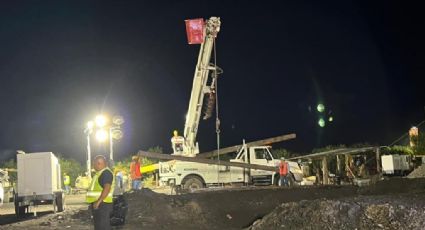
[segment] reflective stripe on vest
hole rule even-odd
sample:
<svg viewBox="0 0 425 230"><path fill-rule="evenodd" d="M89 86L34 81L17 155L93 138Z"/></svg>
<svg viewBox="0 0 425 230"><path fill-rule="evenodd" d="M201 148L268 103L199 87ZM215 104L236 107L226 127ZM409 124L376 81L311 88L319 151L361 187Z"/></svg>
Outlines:
<svg viewBox="0 0 425 230"><path fill-rule="evenodd" d="M112 175L113 175L112 171L108 168L104 168L104 169L96 173L93 178L90 186L88 191L86 195L86 202L88 203L92 203L96 201L97 201L100 196L103 189L100 184L98 180L101 174L106 170L110 171ZM113 179L110 190L107 197L103 200L103 202L107 203L111 203L114 201L113 200L114 180L115 179Z"/></svg>

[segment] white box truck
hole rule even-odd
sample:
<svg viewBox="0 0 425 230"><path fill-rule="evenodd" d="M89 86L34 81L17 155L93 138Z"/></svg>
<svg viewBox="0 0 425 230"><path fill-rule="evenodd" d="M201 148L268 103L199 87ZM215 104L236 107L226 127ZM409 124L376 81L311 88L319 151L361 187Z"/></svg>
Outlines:
<svg viewBox="0 0 425 230"><path fill-rule="evenodd" d="M64 194L62 188L61 170L58 159L52 152L40 152L36 153L23 153L17 154L17 190L15 194L15 212L18 218L22 216L29 211L30 206L33 206L45 204L49 204L53 205L53 211L63 211L64 207Z"/></svg>

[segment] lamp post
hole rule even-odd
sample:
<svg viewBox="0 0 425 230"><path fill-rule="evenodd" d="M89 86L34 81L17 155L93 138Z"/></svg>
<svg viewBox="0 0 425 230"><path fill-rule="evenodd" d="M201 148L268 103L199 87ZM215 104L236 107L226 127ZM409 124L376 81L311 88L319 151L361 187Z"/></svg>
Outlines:
<svg viewBox="0 0 425 230"><path fill-rule="evenodd" d="M90 140L90 136L93 130L94 123L92 122L94 121L89 121L87 124L85 129L84 132L87 136L87 175L91 180L91 155Z"/></svg>
<svg viewBox="0 0 425 230"><path fill-rule="evenodd" d="M120 125L124 123L124 119L120 116L114 116L112 119L112 123L108 124L108 120L106 116L102 115L98 115L97 117L96 115L95 121L97 128L98 128L95 135L97 140L100 142L105 142L108 138L109 136L109 158L111 166L113 166L113 139L121 139L123 135L121 129Z"/></svg>

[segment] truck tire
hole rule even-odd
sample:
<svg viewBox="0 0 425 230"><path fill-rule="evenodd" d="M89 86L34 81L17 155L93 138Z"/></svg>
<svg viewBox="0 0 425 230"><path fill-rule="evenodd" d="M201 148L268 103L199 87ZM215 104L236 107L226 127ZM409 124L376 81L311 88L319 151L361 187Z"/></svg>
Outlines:
<svg viewBox="0 0 425 230"><path fill-rule="evenodd" d="M205 187L203 183L201 178L197 176L187 176L184 180L182 184L183 184L183 189L194 190L200 189Z"/></svg>
<svg viewBox="0 0 425 230"><path fill-rule="evenodd" d="M288 183L290 188L291 187L299 185L295 182L295 181L294 177L292 173L290 173L287 177ZM280 177L278 174L275 178L275 183L274 183L275 185L280 187L281 185Z"/></svg>
<svg viewBox="0 0 425 230"><path fill-rule="evenodd" d="M25 215L26 207L27 206L19 206L18 195L19 194L15 194L14 196L14 200L15 212L17 218L20 218L24 216Z"/></svg>
<svg viewBox="0 0 425 230"><path fill-rule="evenodd" d="M290 187L293 187L298 185L296 182L296 181L294 176L291 172L288 177L288 182Z"/></svg>
<svg viewBox="0 0 425 230"><path fill-rule="evenodd" d="M64 210L64 202L65 204L64 200L65 201L63 193L61 192L62 193L57 193L56 195L56 199L55 197L56 201L57 211L59 212L63 212Z"/></svg>

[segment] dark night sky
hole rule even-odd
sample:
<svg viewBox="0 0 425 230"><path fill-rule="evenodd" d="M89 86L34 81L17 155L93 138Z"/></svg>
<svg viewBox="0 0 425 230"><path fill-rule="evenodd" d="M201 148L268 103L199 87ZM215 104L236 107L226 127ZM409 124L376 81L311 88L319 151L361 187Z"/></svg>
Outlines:
<svg viewBox="0 0 425 230"><path fill-rule="evenodd" d="M51 151L83 161L85 157L86 141L83 131L85 123L99 112L122 115L126 121L123 127L125 137L114 145L117 158L154 146L162 146L166 152L171 152L170 139L174 128L182 133L199 46L187 44L184 19L203 17L221 16L222 27L217 40L217 64L225 70L218 83L222 146L238 144L245 138L249 141L294 132L298 138L280 145L293 151L307 152L314 148L334 144L350 144L362 142L385 145L391 143L411 127L424 119L424 87L421 80L425 74L424 17L420 7L412 2L374 1L355 2L345 1L295 1L291 3L280 1L189 1L3 1L0 10L0 103L1 107L0 160L11 158L19 148L28 152ZM211 119L200 124L198 139L202 152L216 148L215 121ZM315 112L309 112L320 100L334 116L334 122L322 129L317 126ZM100 153L107 148L94 144L94 153Z"/></svg>

